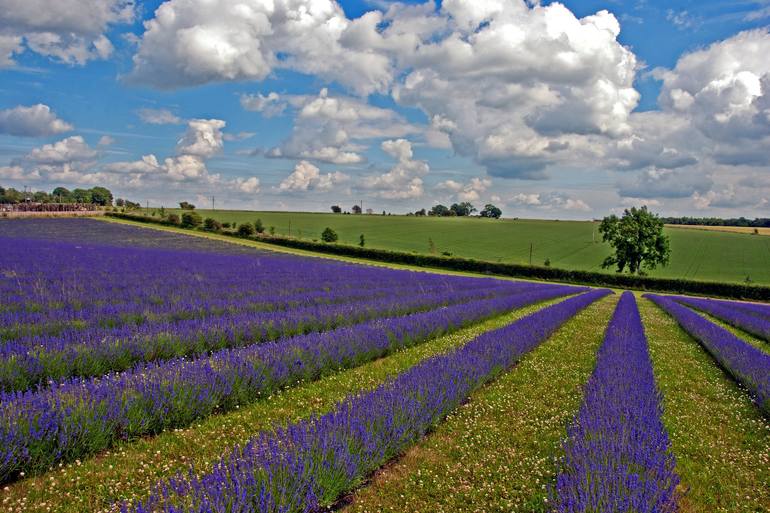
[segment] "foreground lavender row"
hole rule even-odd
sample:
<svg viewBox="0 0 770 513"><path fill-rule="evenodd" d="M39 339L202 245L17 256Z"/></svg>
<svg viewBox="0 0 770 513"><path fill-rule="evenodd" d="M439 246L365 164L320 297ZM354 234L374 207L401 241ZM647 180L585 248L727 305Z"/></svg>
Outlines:
<svg viewBox="0 0 770 513"><path fill-rule="evenodd" d="M564 453L552 498L555 510L564 513L578 513L590 511L613 512L664 513L677 511L676 487L679 481L668 435L661 420L662 406L656 386L644 331L633 294L625 291L607 328L604 342L598 351L596 367L584 390L584 400L563 444Z"/></svg>
<svg viewBox="0 0 770 513"><path fill-rule="evenodd" d="M745 303L722 301L708 299L680 296L676 296L672 298L680 303L697 309L707 313L733 326L766 340L770 341L770 317L766 317L761 313L763 305L751 305L746 308Z"/></svg>
<svg viewBox="0 0 770 513"><path fill-rule="evenodd" d="M72 379L43 390L0 394L0 481L11 479L21 471L29 473L45 470L59 461L70 461L109 447L118 439L160 432L164 429L184 426L215 411L225 411L303 379L314 379L326 371L353 366L501 312L536 302L584 291L577 287L542 284L530 291L495 298L478 300L437 310L401 317L374 321L325 333L313 334L240 349L226 350L192 361L180 359L139 367L131 371L88 380Z"/></svg>
<svg viewBox="0 0 770 513"><path fill-rule="evenodd" d="M124 513L175 512L248 511L292 513L315 511L332 504L343 493L359 484L364 477L420 438L437 422L463 402L476 387L494 377L545 340L560 326L588 305L610 293L606 290L594 290L543 309L503 328L482 334L458 350L426 360L373 391L349 398L328 414L300 422L256 437L221 460L212 471L198 477L194 469L160 485L150 498L134 506L123 505Z"/></svg>
<svg viewBox="0 0 770 513"><path fill-rule="evenodd" d="M754 347L737 337L727 330L713 323L684 306L680 305L671 297L649 294L644 295L650 299L676 319L680 326L703 345L716 361L739 382L746 387L763 413L770 416L770 355Z"/></svg>

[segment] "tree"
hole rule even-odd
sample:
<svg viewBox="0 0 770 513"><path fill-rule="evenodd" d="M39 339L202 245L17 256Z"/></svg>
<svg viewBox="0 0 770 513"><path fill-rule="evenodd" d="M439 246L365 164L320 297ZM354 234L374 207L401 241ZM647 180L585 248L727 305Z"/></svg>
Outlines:
<svg viewBox="0 0 770 513"><path fill-rule="evenodd" d="M486 204L483 210L481 210L479 214L481 217L497 219L501 217L502 213L501 209L492 204Z"/></svg>
<svg viewBox="0 0 770 513"><path fill-rule="evenodd" d="M665 266L669 263L670 250L668 237L663 234L664 223L658 216L648 211L647 206L638 209L634 207L625 210L621 218L614 215L603 218L598 231L603 235L603 241L609 243L615 251L614 255L607 257L602 264L603 269L616 265L618 272L623 272L627 267L631 274L645 274L645 270L655 269L657 265Z"/></svg>
<svg viewBox="0 0 770 513"><path fill-rule="evenodd" d="M186 210L194 210L196 206L186 201L183 201L179 203L181 209Z"/></svg>
<svg viewBox="0 0 770 513"><path fill-rule="evenodd" d="M330 243L335 242L338 240L338 236L335 231L330 228L331 227L326 227L323 231L321 235L321 239L325 242Z"/></svg>
<svg viewBox="0 0 770 513"><path fill-rule="evenodd" d="M361 234L359 240L359 245L360 247L364 247L365 245L365 239L364 234Z"/></svg>
<svg viewBox="0 0 770 513"><path fill-rule="evenodd" d="M353 205L352 209L351 207L352 213L357 215L362 213L362 210L360 206L358 205Z"/></svg>
<svg viewBox="0 0 770 513"><path fill-rule="evenodd" d="M254 225L256 233L261 234L263 233L265 229L262 221L260 217L255 221Z"/></svg>
<svg viewBox="0 0 770 513"><path fill-rule="evenodd" d="M72 197L75 203L92 203L92 197L91 192L92 191L78 188L72 191Z"/></svg>
<svg viewBox="0 0 770 513"><path fill-rule="evenodd" d="M415 211L414 214L416 216L426 216L426 212L425 208L422 208L422 209Z"/></svg>
<svg viewBox="0 0 770 513"><path fill-rule="evenodd" d="M342 212L342 210L340 206L339 205L335 205L331 206L332 213L336 213L338 214Z"/></svg>
<svg viewBox="0 0 770 513"><path fill-rule="evenodd" d="M237 232L239 236L244 237L252 236L255 232L254 227L251 223L243 223L238 226Z"/></svg>
<svg viewBox="0 0 770 513"><path fill-rule="evenodd" d="M181 217L181 226L184 228L196 228L202 224L202 219L200 215L196 212L189 211L191 212L184 212Z"/></svg>
<svg viewBox="0 0 770 513"><path fill-rule="evenodd" d="M178 215L176 214L171 213L165 218L168 223L177 225L180 224L180 219Z"/></svg>
<svg viewBox="0 0 770 513"><path fill-rule="evenodd" d="M428 215L433 216L449 216L450 209L444 205L440 204L437 204L430 209Z"/></svg>
<svg viewBox="0 0 770 513"><path fill-rule="evenodd" d="M103 187L96 186L90 189L91 198L91 202L98 205L103 206L111 206L113 201L113 195L110 190Z"/></svg>
<svg viewBox="0 0 770 513"><path fill-rule="evenodd" d="M476 211L475 207L469 202L461 202L460 204L456 203L451 205L450 210L457 216L468 216L472 213Z"/></svg>
<svg viewBox="0 0 770 513"><path fill-rule="evenodd" d="M56 202L61 203L67 203L72 202L71 193L67 188L63 187L56 187L51 194L55 199Z"/></svg>

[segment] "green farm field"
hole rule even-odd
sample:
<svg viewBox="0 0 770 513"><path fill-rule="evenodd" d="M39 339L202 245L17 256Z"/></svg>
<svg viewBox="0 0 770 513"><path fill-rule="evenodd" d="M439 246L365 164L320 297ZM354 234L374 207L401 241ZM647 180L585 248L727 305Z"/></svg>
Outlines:
<svg viewBox="0 0 770 513"><path fill-rule="evenodd" d="M502 262L526 264L530 262L530 246L532 250L532 264L541 265L549 258L552 267L581 270L602 271L601 263L610 251L609 246L600 242L598 222L513 219L492 220L479 218L444 218L400 216L327 214L321 213L228 211L224 210L197 210L202 217L213 217L223 222L253 222L259 217L267 229L273 225L277 234L319 240L321 231L328 226L337 232L341 243L358 244L360 234L364 234L367 247L422 253L430 253L429 239L433 241L437 253L448 252L455 256ZM670 266L653 271L650 276L724 282L744 282L748 276L751 281L760 284L770 284L770 237L742 233L666 227L665 231L670 236L672 253Z"/></svg>

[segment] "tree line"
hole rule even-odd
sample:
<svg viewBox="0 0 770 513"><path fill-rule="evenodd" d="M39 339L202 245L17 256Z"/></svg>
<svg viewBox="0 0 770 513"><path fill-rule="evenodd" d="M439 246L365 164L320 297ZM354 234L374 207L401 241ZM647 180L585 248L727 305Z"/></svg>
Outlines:
<svg viewBox="0 0 770 513"><path fill-rule="evenodd" d="M107 188L98 186L88 189L77 188L72 190L62 187L57 187L50 193L43 191L22 191L12 188L5 188L0 185L0 204L39 203L47 204L52 203L71 203L92 204L100 206L112 206L114 198L112 192ZM118 198L116 204L119 207L138 208L139 204Z"/></svg>
<svg viewBox="0 0 770 513"><path fill-rule="evenodd" d="M718 226L749 227L770 227L770 218L761 218L749 219L744 217L734 218L729 218L725 219L712 217L702 217L700 218L683 216L685 217L662 217L661 219L665 224L680 225Z"/></svg>
<svg viewBox="0 0 770 513"><path fill-rule="evenodd" d="M493 204L486 204L480 212L469 202L462 202L460 203L455 203L448 207L442 204L438 204L427 210L423 208L414 212L410 212L405 215L410 216L459 217L470 216L477 211L480 217L491 218L495 219L500 218L502 214L502 210ZM343 213L347 214L351 212L355 215L361 214L363 209L358 205L353 205L350 212L345 211L338 205L332 205L331 209L333 213ZM385 210L381 215L386 215Z"/></svg>

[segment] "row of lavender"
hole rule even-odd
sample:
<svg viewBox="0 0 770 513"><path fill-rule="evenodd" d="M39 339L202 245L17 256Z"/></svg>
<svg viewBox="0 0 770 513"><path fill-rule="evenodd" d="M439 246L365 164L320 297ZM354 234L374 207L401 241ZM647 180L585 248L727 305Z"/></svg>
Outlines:
<svg viewBox="0 0 770 513"><path fill-rule="evenodd" d="M218 254L104 246L80 246L70 243L14 238L3 256L0 290L3 296L5 342L0 341L0 390L24 390L36 384L73 376L95 376L127 368L136 363L186 356L354 323L381 316L403 314L482 297L493 297L522 291L530 285L484 279L474 279L405 272L288 257ZM142 322L99 323L108 310L122 320L136 315ZM26 325L48 326L48 334L25 334Z"/></svg>
<svg viewBox="0 0 770 513"><path fill-rule="evenodd" d="M698 309L734 326L765 340L770 341L770 305L699 298L683 296L674 296L673 299L682 304Z"/></svg>
<svg viewBox="0 0 770 513"><path fill-rule="evenodd" d="M463 289L490 287L490 280L462 278L403 272L373 267L355 266L323 260L264 254L238 255L180 250L117 247L97 244L86 245L57 241L6 237L2 235L5 224L0 226L0 244L4 248L0 273L0 293L4 299L0 309L0 328L4 329L4 340L26 335L26 328L72 323L78 326L133 324L149 320L172 320L177 316L216 314L271 310L312 303L327 304L362 296L363 289L369 294L399 288L416 292L453 291L461 284ZM11 331L14 326L20 327L18 334Z"/></svg>
<svg viewBox="0 0 770 513"><path fill-rule="evenodd" d="M194 469L160 485L150 498L134 506L124 505L124 511L143 512L198 512L221 511L302 512L317 511L334 503L341 494L360 483L365 476L423 436L432 426L464 401L473 390L511 365L550 336L555 330L581 310L610 292L606 290L594 290L543 309L503 328L482 334L459 349L427 360L372 391L348 398L326 415L301 421L272 433L260 434L222 459L210 472L199 477Z"/></svg>
<svg viewBox="0 0 770 513"><path fill-rule="evenodd" d="M30 473L44 471L56 462L73 460L109 447L117 440L159 432L165 429L184 426L213 412L228 410L303 379L314 379L326 372L357 365L382 356L399 348L419 343L437 335L502 312L537 302L583 291L576 287L540 284L518 293L471 301L453 306L407 316L376 320L323 333L316 333L243 348L223 350L194 360L176 359L140 366L126 372L89 379L73 378L40 390L0 394L0 481L12 479L20 472Z"/></svg>
<svg viewBox="0 0 770 513"><path fill-rule="evenodd" d="M595 369L584 390L584 400L563 444L564 455L560 464L561 468L551 495L554 509L561 513L600 512L674 513L677 509L676 487L679 482L668 436L662 421L662 408L647 347L647 341L633 294L625 291L607 328L604 341L598 352Z"/></svg>
<svg viewBox="0 0 770 513"><path fill-rule="evenodd" d="M405 298L397 294L392 296L368 298L352 304L320 305L270 313L242 313L238 315L186 320L172 323L158 323L126 330L108 330L94 329L68 336L48 337L38 340L38 345L27 345L18 340L8 344L0 354L0 391L21 391L43 384L71 377L99 376L109 372L123 371L138 363L167 360L176 357L193 356L228 348L236 348L295 335L328 330L384 316L404 315L483 298L503 297L535 289L538 285L528 284L507 285L438 294L434 292L414 294Z"/></svg>
<svg viewBox="0 0 770 513"><path fill-rule="evenodd" d="M757 348L678 302L681 298L674 296L663 296L652 294L644 295L670 314L680 326L701 344L722 367L749 391L757 405L766 415L770 416L770 354Z"/></svg>

